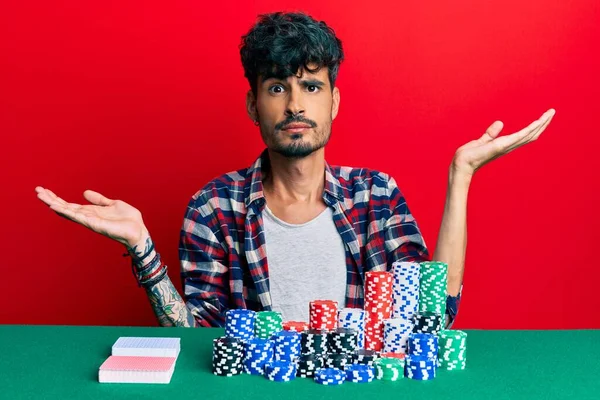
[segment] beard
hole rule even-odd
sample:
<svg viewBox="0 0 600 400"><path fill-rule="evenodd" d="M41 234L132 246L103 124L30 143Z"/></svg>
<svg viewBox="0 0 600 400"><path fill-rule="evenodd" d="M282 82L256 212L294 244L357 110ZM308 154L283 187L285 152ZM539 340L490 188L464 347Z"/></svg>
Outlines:
<svg viewBox="0 0 600 400"><path fill-rule="evenodd" d="M297 139L293 137L294 141L290 144L284 145L279 143L271 149L277 153L278 153L287 158L300 159L308 156L314 152L324 147L328 140L315 144L313 144L303 141L302 138Z"/></svg>
<svg viewBox="0 0 600 400"><path fill-rule="evenodd" d="M314 131L315 139L312 143L304 139L304 135L300 134L291 135L292 142L287 144L282 143L279 137L275 135L270 142L269 148L273 151L287 158L296 159L304 158L316 151L324 147L329 141L331 134L331 124L328 126L324 127L324 131Z"/></svg>

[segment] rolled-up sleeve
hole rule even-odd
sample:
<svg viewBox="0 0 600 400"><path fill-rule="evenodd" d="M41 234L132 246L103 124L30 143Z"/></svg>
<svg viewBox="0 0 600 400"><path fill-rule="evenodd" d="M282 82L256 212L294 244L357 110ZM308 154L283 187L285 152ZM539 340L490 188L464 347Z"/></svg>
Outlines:
<svg viewBox="0 0 600 400"><path fill-rule="evenodd" d="M179 256L181 264L181 275L186 305L194 316L200 326L209 327L223 327L225 322L224 313L228 306L229 290L227 276L228 270L227 255L210 226L210 222L202 214L193 198L186 211L181 229L179 245Z"/></svg>

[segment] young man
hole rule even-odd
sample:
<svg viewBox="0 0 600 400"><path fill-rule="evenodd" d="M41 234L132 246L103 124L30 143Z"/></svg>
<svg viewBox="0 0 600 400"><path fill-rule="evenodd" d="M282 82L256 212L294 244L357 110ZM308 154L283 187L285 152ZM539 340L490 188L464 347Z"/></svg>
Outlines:
<svg viewBox="0 0 600 400"><path fill-rule="evenodd" d="M96 192L86 190L83 195L93 205L80 205L66 202L47 189L36 187L38 197L57 213L124 244L132 256L136 277L146 290L160 324L164 326L223 326L225 311L231 307L281 311L285 320L307 320L308 302L314 299L336 299L340 306L359 307L363 305L363 281L366 270L388 270L394 261L426 261L430 256L418 226L393 178L378 171L328 165L323 154L340 106L340 93L335 84L340 64L344 57L341 42L327 25L301 13L272 13L263 16L242 39L241 58L250 87L247 96L247 113L259 128L266 149L251 167L226 174L208 183L192 197L184 217L180 241L180 257L185 302L180 296L168 276L138 210L119 200L111 200ZM467 194L473 174L484 164L538 138L553 117L555 110L551 109L526 128L509 136L498 137L503 123L495 121L480 138L457 149L449 169L448 191L434 259L448 263L446 325L451 326L457 313L462 285L466 244L466 216Z"/></svg>

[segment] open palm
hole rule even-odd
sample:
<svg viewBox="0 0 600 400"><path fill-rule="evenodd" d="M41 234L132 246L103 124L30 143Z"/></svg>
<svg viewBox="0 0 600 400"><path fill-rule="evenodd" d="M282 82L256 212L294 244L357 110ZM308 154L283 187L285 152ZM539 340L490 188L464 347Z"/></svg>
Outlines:
<svg viewBox="0 0 600 400"><path fill-rule="evenodd" d="M454 168L471 175L485 164L537 139L546 128L552 119L555 113L555 109L549 109L540 118L521 130L512 134L499 137L498 136L503 127L502 121L495 121L479 139L470 142L460 147L455 154L454 163Z"/></svg>
<svg viewBox="0 0 600 400"><path fill-rule="evenodd" d="M35 190L39 199L49 206L56 213L68 219L78 223L96 232L129 246L138 243L146 231L141 214L136 208L122 201L109 199L99 193L87 189L83 194L85 199L93 204L85 205L69 203L54 194L51 190L38 186Z"/></svg>

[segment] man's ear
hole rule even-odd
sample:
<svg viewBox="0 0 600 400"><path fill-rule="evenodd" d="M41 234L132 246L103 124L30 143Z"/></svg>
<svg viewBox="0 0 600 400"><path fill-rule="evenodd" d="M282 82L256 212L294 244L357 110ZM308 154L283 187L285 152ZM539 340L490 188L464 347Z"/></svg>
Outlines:
<svg viewBox="0 0 600 400"><path fill-rule="evenodd" d="M248 115L252 121L256 121L258 117L257 115L256 104L256 100L253 93L251 89L247 92L246 101L247 111Z"/></svg>
<svg viewBox="0 0 600 400"><path fill-rule="evenodd" d="M340 94L339 90L336 86L333 90L332 95L332 115L331 117L332 121L335 119L338 113L339 109L340 98Z"/></svg>

